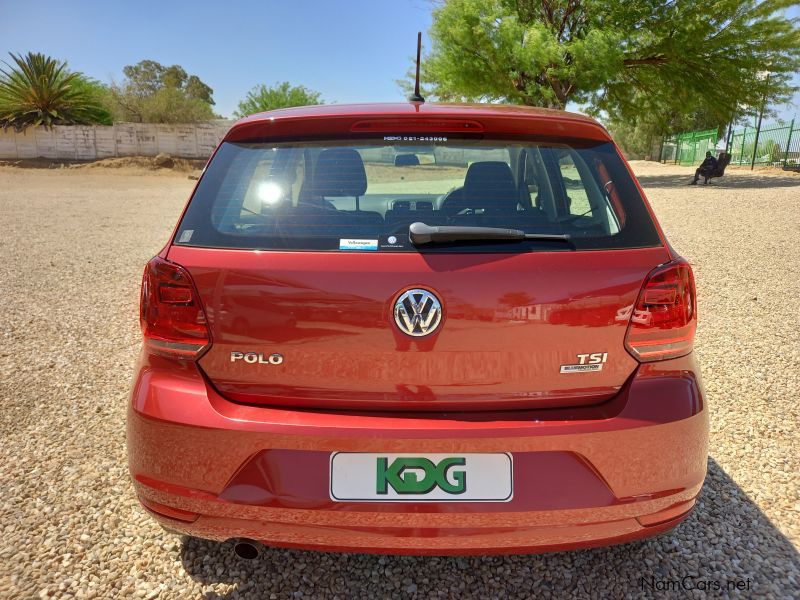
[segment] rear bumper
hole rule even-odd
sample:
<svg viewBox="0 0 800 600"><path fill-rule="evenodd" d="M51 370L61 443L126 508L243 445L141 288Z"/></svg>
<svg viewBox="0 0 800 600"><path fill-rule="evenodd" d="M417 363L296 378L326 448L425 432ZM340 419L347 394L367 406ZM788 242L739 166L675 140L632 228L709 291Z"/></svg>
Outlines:
<svg viewBox="0 0 800 600"><path fill-rule="evenodd" d="M142 358L135 379L128 416L128 453L131 473L138 497L153 516L166 527L191 535L220 540L244 536L270 545L342 551L418 554L479 554L547 551L619 543L654 535L673 527L690 513L706 472L708 421L693 356L641 367L613 400L595 407L486 413L400 416L286 410L238 405L221 398L205 381L192 363L178 369L166 360ZM514 458L514 497L510 502L392 503L331 501L329 493L329 458L332 451L412 453L510 452Z"/></svg>

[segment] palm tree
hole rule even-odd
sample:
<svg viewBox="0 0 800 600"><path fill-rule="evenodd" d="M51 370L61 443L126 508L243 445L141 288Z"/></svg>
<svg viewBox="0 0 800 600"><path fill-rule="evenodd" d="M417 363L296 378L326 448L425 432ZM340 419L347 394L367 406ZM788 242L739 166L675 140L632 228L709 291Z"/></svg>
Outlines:
<svg viewBox="0 0 800 600"><path fill-rule="evenodd" d="M40 53L29 52L25 56L9 53L16 67L4 62L6 69L0 67L0 123L4 130L10 127L20 131L32 126L50 127L54 125L106 123L110 122L110 114L100 103L96 89L100 85L78 72L68 72L66 63Z"/></svg>

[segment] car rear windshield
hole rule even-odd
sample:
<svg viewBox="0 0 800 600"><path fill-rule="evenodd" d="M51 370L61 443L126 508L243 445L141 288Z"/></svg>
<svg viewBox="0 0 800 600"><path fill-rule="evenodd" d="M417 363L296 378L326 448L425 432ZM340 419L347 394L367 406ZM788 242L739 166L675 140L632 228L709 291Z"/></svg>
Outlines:
<svg viewBox="0 0 800 600"><path fill-rule="evenodd" d="M660 243L653 222L629 173L613 145L605 142L456 140L435 136L386 136L376 140L273 143L223 143L203 175L178 230L174 243L187 246L252 249L387 252L522 252L539 250L610 249L654 246ZM570 243L555 244L550 240L481 241L472 239L418 247L409 242L409 226L416 221L431 226L493 227L518 229L530 234L567 234Z"/></svg>

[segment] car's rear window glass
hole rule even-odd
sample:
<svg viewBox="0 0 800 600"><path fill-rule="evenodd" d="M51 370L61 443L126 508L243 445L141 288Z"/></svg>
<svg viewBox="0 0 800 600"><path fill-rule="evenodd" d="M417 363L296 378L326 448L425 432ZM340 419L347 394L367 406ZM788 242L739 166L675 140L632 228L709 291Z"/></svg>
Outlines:
<svg viewBox="0 0 800 600"><path fill-rule="evenodd" d="M189 246L256 249L396 252L516 252L546 249L600 249L646 247L660 244L653 222L629 173L612 144L592 142L449 140L444 136L407 141L398 135L375 140L280 143L224 143L206 169L179 228L175 243ZM497 227L519 229L527 233L568 234L572 242L563 248L548 242L453 242L429 248L415 248L408 240L409 225L413 224Z"/></svg>

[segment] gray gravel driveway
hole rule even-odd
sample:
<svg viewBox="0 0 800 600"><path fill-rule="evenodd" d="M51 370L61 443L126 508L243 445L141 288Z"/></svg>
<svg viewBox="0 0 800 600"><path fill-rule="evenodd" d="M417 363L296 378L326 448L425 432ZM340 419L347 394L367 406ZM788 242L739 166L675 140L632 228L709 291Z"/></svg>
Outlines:
<svg viewBox="0 0 800 600"><path fill-rule="evenodd" d="M637 597L797 597L800 593L800 456L798 438L800 395L800 176L777 172L766 174L734 170L711 186L686 187L691 169L637 162L636 169L673 244L694 264L699 288L700 327L696 346L712 411L709 476L694 515L674 531L657 539L617 547L546 555L475 558L388 557L271 550L254 562L235 560L229 545L180 538L164 533L138 506L126 473L124 415L132 368L140 343L137 316L138 288L143 265L164 243L193 184L185 175L93 169L0 169L0 529L0 597L291 598Z"/></svg>

